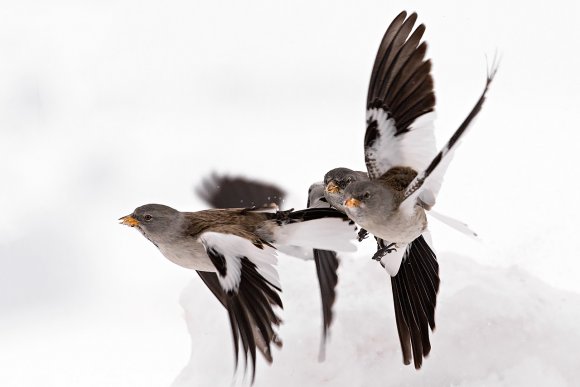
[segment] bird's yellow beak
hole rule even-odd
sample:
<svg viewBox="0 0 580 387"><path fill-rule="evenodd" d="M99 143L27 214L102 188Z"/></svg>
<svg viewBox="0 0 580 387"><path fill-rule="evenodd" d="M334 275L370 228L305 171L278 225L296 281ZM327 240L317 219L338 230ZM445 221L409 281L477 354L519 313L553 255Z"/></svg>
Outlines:
<svg viewBox="0 0 580 387"><path fill-rule="evenodd" d="M327 192L334 193L338 193L340 190L340 188L336 185L334 181L330 181L326 186L325 189Z"/></svg>
<svg viewBox="0 0 580 387"><path fill-rule="evenodd" d="M361 202L358 200L354 198L349 198L344 202L344 206L349 207L347 208L359 207Z"/></svg>
<svg viewBox="0 0 580 387"><path fill-rule="evenodd" d="M119 223L125 225L132 227L139 225L139 221L134 218L133 216L129 215L128 215L118 219L122 222Z"/></svg>

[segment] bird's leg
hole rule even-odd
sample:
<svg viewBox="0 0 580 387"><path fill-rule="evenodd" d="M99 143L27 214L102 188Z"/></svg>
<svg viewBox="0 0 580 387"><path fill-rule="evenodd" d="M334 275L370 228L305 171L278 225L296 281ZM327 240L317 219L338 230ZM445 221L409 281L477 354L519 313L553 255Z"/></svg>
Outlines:
<svg viewBox="0 0 580 387"><path fill-rule="evenodd" d="M383 241L381 239L380 243L378 240L377 242L379 246L377 252L373 255L372 259L380 262L381 260L385 255L394 251L396 252L397 251L396 247L396 243L391 243L385 246Z"/></svg>
<svg viewBox="0 0 580 387"><path fill-rule="evenodd" d="M362 227L358 233L358 241L360 242L368 237L369 233L364 229Z"/></svg>

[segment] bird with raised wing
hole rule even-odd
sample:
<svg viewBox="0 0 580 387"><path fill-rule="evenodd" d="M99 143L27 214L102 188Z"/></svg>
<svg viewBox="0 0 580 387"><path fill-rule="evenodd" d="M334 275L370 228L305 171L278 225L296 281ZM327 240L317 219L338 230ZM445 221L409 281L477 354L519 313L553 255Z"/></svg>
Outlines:
<svg viewBox="0 0 580 387"><path fill-rule="evenodd" d="M426 212L433 207L445 171L459 140L481 109L489 86L497 70L495 63L488 73L484 91L473 109L443 149L437 153L433 128L435 98L430 60L425 58L427 44L421 40L426 29L422 23L413 30L417 17L416 13L401 12L390 24L380 44L371 75L367 99L367 125L364 140L364 152L368 178L351 179L341 190L342 207L348 216L377 238L378 249L373 258L379 261L391 277L397 327L405 365L413 361L416 368L420 368L424 357L430 353L431 347L429 331L435 328L435 310L440 281L438 261L430 245ZM474 234L461 224L453 219L434 213L438 219L468 234Z"/></svg>

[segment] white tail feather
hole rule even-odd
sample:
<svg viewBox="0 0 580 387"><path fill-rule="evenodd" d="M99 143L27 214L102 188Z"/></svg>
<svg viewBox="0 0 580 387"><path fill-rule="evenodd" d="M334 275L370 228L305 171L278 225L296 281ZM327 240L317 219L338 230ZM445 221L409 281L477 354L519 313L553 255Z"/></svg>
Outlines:
<svg viewBox="0 0 580 387"><path fill-rule="evenodd" d="M277 229L275 237L275 243L279 245L287 245L336 251L349 252L357 251L354 242L357 236L355 225L343 220L339 218L322 218L312 220L287 224L282 226Z"/></svg>
<svg viewBox="0 0 580 387"><path fill-rule="evenodd" d="M277 246L278 251L291 256L305 260L314 260L313 249L311 248L307 248L299 246L284 245Z"/></svg>
<svg viewBox="0 0 580 387"><path fill-rule="evenodd" d="M428 211L426 213L434 218L459 232L472 238L478 239L478 235L472 230L464 223L458 220L442 214L432 210Z"/></svg>

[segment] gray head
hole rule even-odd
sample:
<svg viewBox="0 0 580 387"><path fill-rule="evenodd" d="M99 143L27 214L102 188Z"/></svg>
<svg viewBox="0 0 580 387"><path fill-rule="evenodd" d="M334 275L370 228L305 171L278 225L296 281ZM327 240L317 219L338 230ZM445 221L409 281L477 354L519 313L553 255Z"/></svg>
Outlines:
<svg viewBox="0 0 580 387"><path fill-rule="evenodd" d="M324 175L324 186L325 184L324 195L331 205L339 210L344 211L343 203L344 199L344 191L352 182L368 180L366 173L352 170L347 168L340 167L331 170Z"/></svg>
<svg viewBox="0 0 580 387"><path fill-rule="evenodd" d="M347 187L344 194L344 200L343 204L348 215L354 217L368 215L388 216L388 214L396 210L396 201L391 191L379 183L371 181L354 182Z"/></svg>
<svg viewBox="0 0 580 387"><path fill-rule="evenodd" d="M180 218L180 212L170 207L159 204L149 204L138 207L133 212L133 213L124 217L120 218L122 224L132 227L136 227L141 233L154 243L157 244L156 241L160 241L175 225Z"/></svg>
<svg viewBox="0 0 580 387"><path fill-rule="evenodd" d="M308 198L307 207L312 208L324 208L331 207L324 195L324 184L321 182L316 182L311 185L308 192Z"/></svg>
<svg viewBox="0 0 580 387"><path fill-rule="evenodd" d="M344 167L340 167L331 170L325 174L324 179L324 183L328 191L329 188L336 189L343 191L351 182L363 180L364 172L355 171Z"/></svg>

